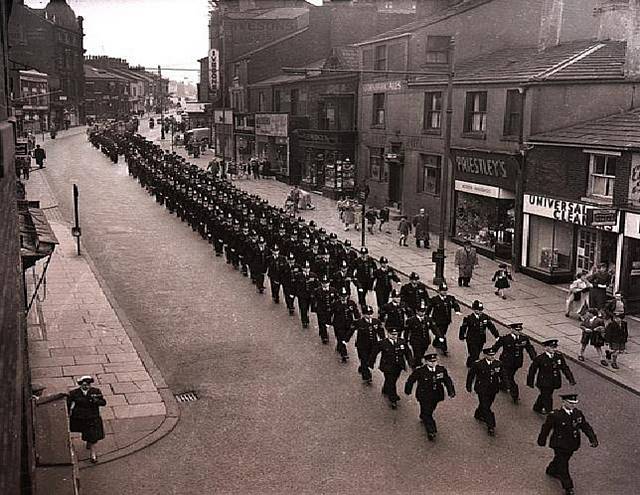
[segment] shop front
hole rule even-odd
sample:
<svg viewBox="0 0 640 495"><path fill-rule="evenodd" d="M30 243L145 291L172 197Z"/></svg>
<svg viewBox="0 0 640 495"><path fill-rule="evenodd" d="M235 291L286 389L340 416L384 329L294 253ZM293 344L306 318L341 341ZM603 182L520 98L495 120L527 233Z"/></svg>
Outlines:
<svg viewBox="0 0 640 495"><path fill-rule="evenodd" d="M248 163L251 158L256 157L255 126L255 118L254 114L234 114L235 161Z"/></svg>
<svg viewBox="0 0 640 495"><path fill-rule="evenodd" d="M625 297L627 314L640 314L640 214L627 212L625 219L624 241L622 266L621 273L620 288Z"/></svg>
<svg viewBox="0 0 640 495"><path fill-rule="evenodd" d="M288 114L256 114L255 119L255 141L258 158L265 160L270 174L275 175L278 180L289 183L293 181L290 174L289 159Z"/></svg>
<svg viewBox="0 0 640 495"><path fill-rule="evenodd" d="M610 291L618 287L620 279L620 263L622 256L623 237L620 233L621 214L618 210L584 203L567 201L534 194L525 194L523 202L523 249L521 262L523 272L550 283L560 283L572 280L580 269L589 271L601 263L606 263L614 277L615 282Z"/></svg>
<svg viewBox="0 0 640 495"><path fill-rule="evenodd" d="M454 240L460 242L468 240L484 255L494 258L511 260L513 254L515 219L515 184L518 165L516 157L512 155L460 149L452 149L455 179L454 196L455 213L454 222Z"/></svg>
<svg viewBox="0 0 640 495"><path fill-rule="evenodd" d="M301 176L300 183L303 188L320 191L329 197L334 198L352 194L355 187L355 165L354 161L356 136L353 131L331 131L299 129L293 132L292 155L295 161L299 162Z"/></svg>

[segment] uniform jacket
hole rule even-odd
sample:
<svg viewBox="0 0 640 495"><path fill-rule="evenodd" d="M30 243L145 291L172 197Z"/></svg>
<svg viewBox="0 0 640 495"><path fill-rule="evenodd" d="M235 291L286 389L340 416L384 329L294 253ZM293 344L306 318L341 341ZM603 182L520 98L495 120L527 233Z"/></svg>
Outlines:
<svg viewBox="0 0 640 495"><path fill-rule="evenodd" d="M77 419L92 419L100 417L99 410L99 406L106 406L106 402L100 389L92 387L89 387L86 397L82 392L81 388L77 388L70 391L67 397L67 404L71 416Z"/></svg>
<svg viewBox="0 0 640 495"><path fill-rule="evenodd" d="M503 380L504 373L502 364L499 360L495 360L489 363L483 358L473 363L467 372L466 387L468 391L474 390L478 394L486 394L497 393Z"/></svg>
<svg viewBox="0 0 640 495"><path fill-rule="evenodd" d="M373 284L374 276L376 269L376 265L374 260L370 258L365 259L359 258L355 262L353 274L355 279L360 287L367 290L371 290Z"/></svg>
<svg viewBox="0 0 640 495"><path fill-rule="evenodd" d="M562 386L561 371L565 376L571 385L575 384L575 380L569 368L563 355L556 351L551 358L545 351L533 359L528 371L527 382L528 386L533 387L534 383L539 388L549 388L558 389Z"/></svg>
<svg viewBox="0 0 640 495"><path fill-rule="evenodd" d="M288 290L293 290L293 286L295 281L296 275L299 271L301 271L299 266L295 264L289 264L289 262L285 262L282 268L281 273L281 282L283 286Z"/></svg>
<svg viewBox="0 0 640 495"><path fill-rule="evenodd" d="M351 294L351 277L347 271L343 272L344 271L338 271L333 274L331 281L331 285L338 293L341 288L345 288L348 294Z"/></svg>
<svg viewBox="0 0 640 495"><path fill-rule="evenodd" d="M596 435L581 410L575 409L569 414L563 407L548 414L538 437L538 445L544 446L550 433L551 437L548 445L553 449L574 452L580 448L581 440L580 430L584 433L592 444L598 444Z"/></svg>
<svg viewBox="0 0 640 495"><path fill-rule="evenodd" d="M511 333L499 337L493 347L497 351L502 347L502 352L500 356L500 360L506 368L513 369L518 369L523 366L524 354L525 350L529 355L532 362L536 356L535 350L528 337L523 335L516 335Z"/></svg>
<svg viewBox="0 0 640 495"><path fill-rule="evenodd" d="M377 354L381 353L379 368L382 372L390 372L406 370L409 362L412 362L412 352L404 339L398 338L395 343L391 339L387 338L378 342L374 347L369 363L371 368L375 363Z"/></svg>
<svg viewBox="0 0 640 495"><path fill-rule="evenodd" d="M392 291L393 286L393 282L399 282L400 280L394 270L390 268L385 269L377 268L374 273L374 288L375 292L383 293Z"/></svg>
<svg viewBox="0 0 640 495"><path fill-rule="evenodd" d="M382 321L384 321L387 328L395 328L400 330L404 329L406 313L406 309L402 303L397 304L390 302L383 305L380 311L380 317Z"/></svg>
<svg viewBox="0 0 640 495"><path fill-rule="evenodd" d="M294 293L299 299L310 300L313 294L318 289L318 280L317 276L314 272L310 272L306 276L302 270L296 273L293 288Z"/></svg>
<svg viewBox="0 0 640 495"><path fill-rule="evenodd" d="M425 301L427 305L430 301L426 285L421 282L417 282L415 286L409 282L402 286L400 293L401 302L405 304L407 308L415 311L421 301Z"/></svg>
<svg viewBox="0 0 640 495"><path fill-rule="evenodd" d="M270 279L276 282L280 282L282 279L282 275L284 267L286 263L283 257L279 255L277 257L272 255L271 255L269 259L267 273Z"/></svg>
<svg viewBox="0 0 640 495"><path fill-rule="evenodd" d="M414 383L417 383L416 396L418 401L430 400L438 402L444 400L444 392L446 387L447 392L450 397L455 395L455 390L454 385L445 367L440 365L436 365L434 370L429 369L428 365L424 365L414 370L409 377L405 385L405 393L410 396Z"/></svg>
<svg viewBox="0 0 640 495"><path fill-rule="evenodd" d="M252 274L262 273L263 275L267 271L269 264L270 258L270 254L266 248L260 249L259 247L253 251L250 263L251 270Z"/></svg>
<svg viewBox="0 0 640 495"><path fill-rule="evenodd" d="M444 299L439 295L435 295L430 302L430 314L436 323L437 324L442 326L450 324L452 320L451 311L460 312L460 308L456 299L450 295L446 295Z"/></svg>
<svg viewBox="0 0 640 495"><path fill-rule="evenodd" d="M360 314L358 309L358 305L352 300L349 299L345 302L339 300L334 303L333 310L333 325L337 328L344 328L349 329L354 322L360 318Z"/></svg>
<svg viewBox="0 0 640 495"><path fill-rule="evenodd" d="M469 343L478 344L484 344L486 341L486 332L488 329L497 340L499 334L495 326L491 320L486 314L482 313L479 315L472 313L464 318L459 331L459 336L460 340L465 340Z"/></svg>
<svg viewBox="0 0 640 495"><path fill-rule="evenodd" d="M372 350L379 340L383 340L385 336L381 321L373 317L369 323L365 318L361 318L354 323L349 334L349 340L355 331L356 335L357 333L355 345L358 350Z"/></svg>
<svg viewBox="0 0 640 495"><path fill-rule="evenodd" d="M418 316L413 316L407 320L406 325L405 336L412 345L421 344L428 347L431 343L430 332L436 335L437 331L435 324L431 318L425 315L421 320Z"/></svg>
<svg viewBox="0 0 640 495"><path fill-rule="evenodd" d="M335 291L331 288L324 290L321 286L313 293L312 304L312 311L320 315L331 318L334 304L338 297Z"/></svg>

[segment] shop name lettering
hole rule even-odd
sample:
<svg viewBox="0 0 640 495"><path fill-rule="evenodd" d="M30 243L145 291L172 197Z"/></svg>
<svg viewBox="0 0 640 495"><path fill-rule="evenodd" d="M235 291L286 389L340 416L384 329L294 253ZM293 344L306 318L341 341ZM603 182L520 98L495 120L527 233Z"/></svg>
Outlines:
<svg viewBox="0 0 640 495"><path fill-rule="evenodd" d="M531 205L553 210L553 218L556 220L582 225L587 225L587 205L575 203L543 197L529 196L529 202Z"/></svg>
<svg viewBox="0 0 640 495"><path fill-rule="evenodd" d="M507 178L507 170L504 160L499 160L471 157L457 156L456 159L457 166L459 171L466 173L489 176L492 177Z"/></svg>

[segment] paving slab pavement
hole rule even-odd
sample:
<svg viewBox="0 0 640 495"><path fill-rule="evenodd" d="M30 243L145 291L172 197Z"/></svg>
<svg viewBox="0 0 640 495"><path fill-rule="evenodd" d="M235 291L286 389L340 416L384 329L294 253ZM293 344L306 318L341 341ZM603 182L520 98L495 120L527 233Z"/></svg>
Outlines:
<svg viewBox="0 0 640 495"><path fill-rule="evenodd" d="M449 292L465 305L470 306L476 298L484 302L488 315L504 326L517 322L524 323L525 333L538 342L553 338L558 339L562 352L578 364L640 395L640 320L634 317L628 317L629 339L626 352L619 357L619 370L601 366L592 349L588 348L583 363L577 360L580 347L580 334L579 321L565 317L565 301L568 291L567 285L550 285L521 273L513 274L514 281L505 301L495 295L492 277L498 267L498 262L479 255L479 264L475 269L470 288L457 287L457 268L452 264L458 244L446 241L446 255L445 276L449 282ZM393 221L383 227L383 232L366 233L366 245L374 258L385 256L396 270L406 276L414 270L431 289L435 288L432 282L435 272L435 265L431 260L431 250L416 247L410 238L408 247L398 246L397 222ZM336 201L313 193L312 202L316 209L299 212L306 221L314 220L317 225L337 234L340 239L350 239L354 247L361 246L361 232L354 229L346 231L338 216ZM283 206L292 186L270 179L236 179L233 184L251 194L256 194L277 206ZM204 168L214 155L209 151L197 159L189 157L183 147L175 147L178 153ZM171 147L168 140L160 141L158 132L146 132L147 135L165 148ZM438 246L438 235L431 234L431 246Z"/></svg>
<svg viewBox="0 0 640 495"><path fill-rule="evenodd" d="M177 423L179 412L173 396L131 325L100 278L87 254L77 255L75 239L71 236L70 227L59 214L56 200L47 184L46 167L42 170L34 170L26 183L27 199L39 201L59 242L47 267L46 276L27 318L30 367L33 387L44 387L43 396L67 392L77 386L76 381L81 375L89 374L96 378L95 385L103 391L107 404L101 411L107 437L97 445L99 460L103 463L128 455L153 443L171 431ZM30 298L44 270L44 260L27 272L27 289ZM88 461L89 454L78 434L72 432L72 441L82 467L92 466ZM73 129L66 133L76 134L79 130Z"/></svg>

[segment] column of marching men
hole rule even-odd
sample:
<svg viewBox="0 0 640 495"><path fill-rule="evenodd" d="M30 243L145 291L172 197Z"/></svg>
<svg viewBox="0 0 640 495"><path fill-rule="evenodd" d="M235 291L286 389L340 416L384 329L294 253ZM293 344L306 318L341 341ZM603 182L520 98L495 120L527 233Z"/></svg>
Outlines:
<svg viewBox="0 0 640 495"><path fill-rule="evenodd" d="M106 129L90 135L90 142L116 162L119 153L124 155L130 175L160 203L213 245L213 253L252 281L258 294L266 293L265 280L269 280L269 292L274 303L284 302L289 314L294 316L296 301L302 329L310 328L310 312L316 315L319 336L323 344L329 344L328 327L332 327L339 359L345 364L349 359L348 344L354 339L359 364L358 371L364 384L371 385L373 370L380 354L378 366L384 377L382 392L394 410L400 400L396 385L403 372L410 371L403 390L410 396L415 385L421 416L429 441L434 441L438 432L433 413L446 394L452 399L456 394L454 384L439 356L448 357L447 336L453 313L460 314L460 305L443 284L432 297L415 272L404 285L384 256L376 262L364 247L356 252L348 240L340 242L336 235L283 211L186 161L175 153L171 153L139 135L125 134ZM528 386L539 388L539 396L532 409L547 416L537 441L543 447L550 432L555 455L546 473L560 480L566 493L573 493L573 484L568 469L569 458L580 447L580 430L586 434L592 446L597 446L596 436L581 412L575 408L577 394L563 394L561 408L553 410L553 392L561 387L563 374L572 386L575 381L563 355L557 351L557 339L544 342L544 352L537 355L528 337L522 333L522 324L512 324L507 334L501 336L479 301L474 301L471 314L465 317L459 329L459 339L466 342L468 352L466 390L477 394L478 402L474 417L485 425L489 436L495 436L496 419L491 406L500 390L509 393L515 405L520 401L516 376L527 354L531 360L526 380ZM367 301L372 291L375 295L378 315ZM487 347L487 332L493 335L496 343Z"/></svg>

